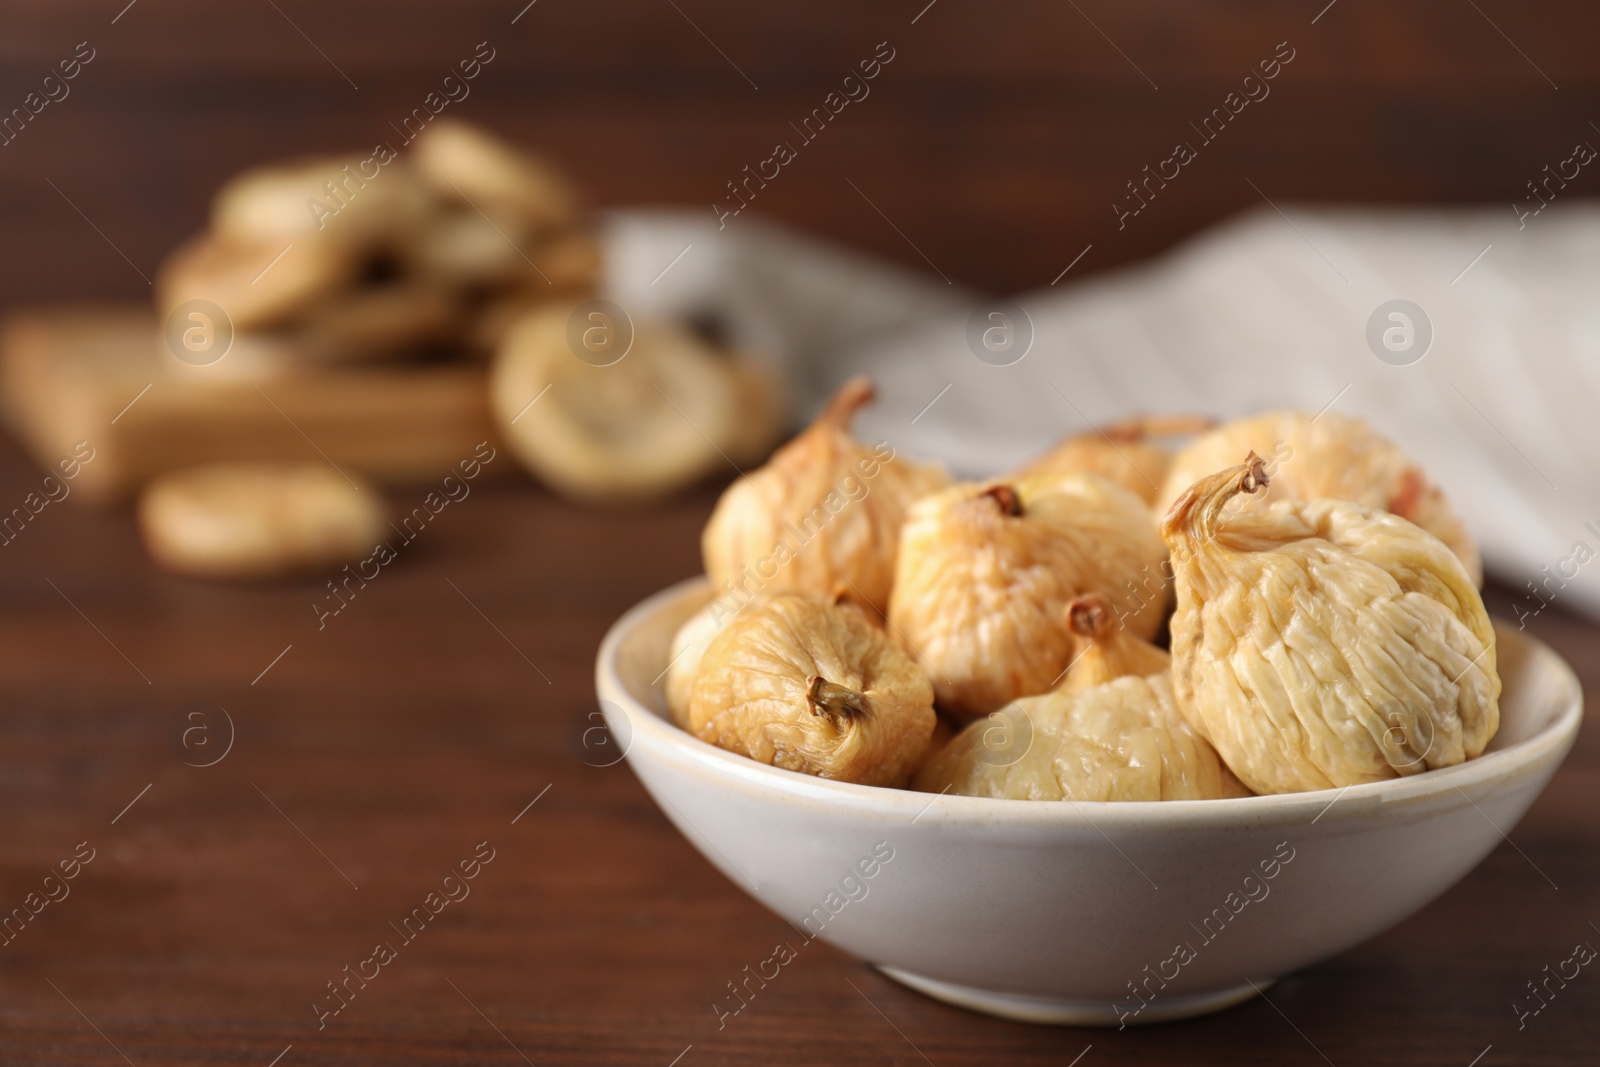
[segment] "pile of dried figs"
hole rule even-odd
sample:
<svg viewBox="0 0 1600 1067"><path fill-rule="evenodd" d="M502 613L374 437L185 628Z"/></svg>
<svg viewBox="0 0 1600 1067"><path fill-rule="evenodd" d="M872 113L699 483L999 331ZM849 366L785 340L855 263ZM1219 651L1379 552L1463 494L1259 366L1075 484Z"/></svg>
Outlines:
<svg viewBox="0 0 1600 1067"><path fill-rule="evenodd" d="M360 153L303 159L252 168L227 181L214 197L207 228L167 257L156 281L157 310L162 317L199 299L221 307L236 332L229 359L216 370L239 375L488 355L527 307L591 292L601 273L601 248L578 189L566 175L540 157L465 123L443 118L421 133L403 156L385 144L366 159Z"/></svg>
<svg viewBox="0 0 1600 1067"><path fill-rule="evenodd" d="M544 485L569 498L596 504L630 504L670 495L723 467L758 462L783 433L787 405L780 378L767 361L727 342L707 323L633 317L599 295L604 273L602 242L579 185L544 158L469 124L445 117L406 138L403 154L385 143L371 153L318 157L254 167L228 180L213 198L207 228L167 257L154 284L157 311L164 321L224 323L230 341L199 377L174 347L166 366L196 390L194 403L226 407L235 392L207 389L222 379L293 378L300 403L411 422L428 384L414 372L429 365L481 364L497 438L484 426L473 469L500 444ZM359 477L360 460L332 469L273 459L277 447L231 433L221 451L268 458L170 471L143 492L140 525L152 558L172 572L220 580L261 580L358 563L375 552L390 525L382 497ZM394 467L393 442L352 446L376 465ZM446 404L439 433L457 436L474 415ZM409 459L432 454L427 432Z"/></svg>
<svg viewBox="0 0 1600 1067"><path fill-rule="evenodd" d="M841 781L997 798L1094 801L1204 799L1325 789L1413 774L1480 756L1499 725L1495 637L1480 596L1477 548L1442 493L1400 449L1354 417L1276 412L1211 428L1201 419L1149 418L1074 436L1014 475L972 484L851 437L850 417L874 396L870 381L845 383L815 423L725 492L703 534L702 549L714 596L674 636L665 689L674 720L698 738L766 764Z"/></svg>

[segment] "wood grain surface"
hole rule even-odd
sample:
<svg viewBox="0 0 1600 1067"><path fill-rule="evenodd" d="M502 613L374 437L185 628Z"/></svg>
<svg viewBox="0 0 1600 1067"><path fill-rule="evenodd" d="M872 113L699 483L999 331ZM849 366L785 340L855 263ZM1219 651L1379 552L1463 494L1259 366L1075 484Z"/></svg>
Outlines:
<svg viewBox="0 0 1600 1067"><path fill-rule="evenodd" d="M138 0L111 24L122 5L10 3L0 41L0 108L10 111L85 39L97 56L0 154L0 199L11 261L3 267L9 301L134 294L175 243L199 228L216 184L248 164L321 150L368 149L486 40L496 56L447 114L478 120L545 148L581 176L601 204L662 203L712 209L743 169L762 160L883 41L896 53L862 101L847 106L758 197L751 209L995 292L1047 284L1089 243L1076 275L1132 261L1246 207L1300 200L1513 204L1600 121L1600 72L1592 61L1600 13L1579 1L1431 0L1385 5L1346 0L1046 3L1036 0L741 5L720 0L537 0L316 4L303 0L258 0L224 8L191 0ZM1150 207L1120 230L1112 206L1198 124L1283 42L1296 57ZM1577 196L1597 180L1586 173L1567 193Z"/></svg>
<svg viewBox="0 0 1600 1067"><path fill-rule="evenodd" d="M820 943L722 1029L710 1003L789 929L712 869L660 814L624 765L596 767L592 655L608 623L643 596L698 570L697 537L716 489L642 512L593 512L517 480L478 484L318 630L318 581L235 589L164 577L141 554L131 513L51 503L0 550L0 916L45 890L45 877L85 842L95 858L0 949L0 1062L22 1064L885 1064L1536 1064L1592 1064L1600 1047L1600 976L1584 971L1520 1029L1512 1004L1579 942L1600 943L1600 739L1592 722L1547 792L1485 863L1426 910L1363 946L1283 980L1263 999L1203 1020L1117 1032L1033 1027L985 1018L920 997ZM884 40L897 50L867 99L852 105L761 194L752 209L994 292L1047 283L1089 244L1074 278L1136 260L1261 199L1510 203L1600 121L1594 55L1600 12L1581 3L1068 2L743 5L705 0L421 4L116 0L111 3L0 4L0 115L17 105L85 39L96 58L0 151L0 297L6 304L141 295L158 259L201 223L209 191L242 166L291 154L369 145L485 39L498 51L457 113L544 146L584 179L600 204L710 204ZM1296 57L1202 157L1120 232L1110 204L1284 40ZM329 989L481 846L495 858L335 1016ZM1531 624L1600 692L1596 627L1550 609ZM0 511L21 502L42 476L11 443L0 444ZM1491 589L1491 607L1509 615L1510 593Z"/></svg>

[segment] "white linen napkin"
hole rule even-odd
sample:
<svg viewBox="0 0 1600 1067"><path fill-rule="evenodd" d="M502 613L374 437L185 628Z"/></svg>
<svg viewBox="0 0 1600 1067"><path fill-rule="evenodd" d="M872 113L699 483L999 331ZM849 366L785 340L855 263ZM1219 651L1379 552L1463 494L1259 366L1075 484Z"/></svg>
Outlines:
<svg viewBox="0 0 1600 1067"><path fill-rule="evenodd" d="M624 211L607 218L610 296L633 314L710 314L737 340L781 360L796 394L796 418L808 418L831 388L850 374L866 370L879 382L881 401L859 419L858 432L977 476L1006 469L1072 432L1140 413L1202 413L1228 418L1278 406L1359 414L1407 449L1445 490L1480 539L1489 571L1525 592L1523 612L1554 602L1600 616L1600 300L1600 206L1573 200L1521 220L1514 209L1396 210L1264 207L1195 238L1152 263L1040 289L993 302L940 280L743 217L720 229L710 212ZM1367 334L1375 310L1396 298L1417 304L1411 350L1379 357ZM1009 325L1015 344L1031 322L1033 337L1025 356L1007 366L1019 347L996 355L969 340L991 324ZM1405 321L1379 316L1379 326L1404 345ZM1423 321L1431 325L1431 346L1415 359Z"/></svg>

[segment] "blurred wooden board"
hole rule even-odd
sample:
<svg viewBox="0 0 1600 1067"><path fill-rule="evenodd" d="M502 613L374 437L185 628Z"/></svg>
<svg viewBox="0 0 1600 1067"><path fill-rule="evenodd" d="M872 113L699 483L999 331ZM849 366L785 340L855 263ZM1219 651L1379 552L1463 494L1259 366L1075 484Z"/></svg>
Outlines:
<svg viewBox="0 0 1600 1067"><path fill-rule="evenodd" d="M87 500L104 502L126 497L151 478L171 470L218 460L325 460L382 482L405 484L438 478L483 440L498 441L489 407L486 367L470 364L420 365L341 370L309 370L252 377L223 366L233 353L212 367L187 367L163 353L154 315L141 305L106 304L46 308L13 313L0 334L0 415L41 465L52 469L82 441L95 450L72 486Z"/></svg>

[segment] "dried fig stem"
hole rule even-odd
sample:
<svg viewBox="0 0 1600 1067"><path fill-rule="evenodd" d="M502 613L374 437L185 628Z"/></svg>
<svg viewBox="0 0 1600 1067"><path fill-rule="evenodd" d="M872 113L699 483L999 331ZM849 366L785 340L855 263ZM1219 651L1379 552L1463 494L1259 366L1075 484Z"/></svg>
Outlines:
<svg viewBox="0 0 1600 1067"><path fill-rule="evenodd" d="M808 680L806 697L814 715L823 714L841 717L847 720L866 716L866 711L863 694L831 682L819 675L813 675Z"/></svg>
<svg viewBox="0 0 1600 1067"><path fill-rule="evenodd" d="M1240 493L1252 494L1267 487L1269 480L1264 461L1252 450L1242 465L1221 471L1202 479L1191 486L1176 500L1162 523L1162 535L1171 547L1173 538L1180 535L1191 545L1210 542L1214 537L1221 512L1228 502Z"/></svg>
<svg viewBox="0 0 1600 1067"><path fill-rule="evenodd" d="M1000 484L985 490L982 495L992 498L1004 514L1011 517L1019 517L1024 513L1020 496L1014 488L1008 485Z"/></svg>
<svg viewBox="0 0 1600 1067"><path fill-rule="evenodd" d="M1088 593L1073 599L1066 607L1066 619L1068 627L1072 632L1091 639L1100 639L1110 634L1114 621L1114 613L1108 601L1098 593Z"/></svg>
<svg viewBox="0 0 1600 1067"><path fill-rule="evenodd" d="M1243 465L1245 470L1239 481L1238 491L1253 494L1259 489L1265 489L1269 484L1269 479L1264 463L1255 452L1251 451L1248 455Z"/></svg>
<svg viewBox="0 0 1600 1067"><path fill-rule="evenodd" d="M829 423L844 431L848 430L855 414L863 407L873 402L876 396L875 387L871 379L863 375L850 378L832 395L818 421Z"/></svg>

